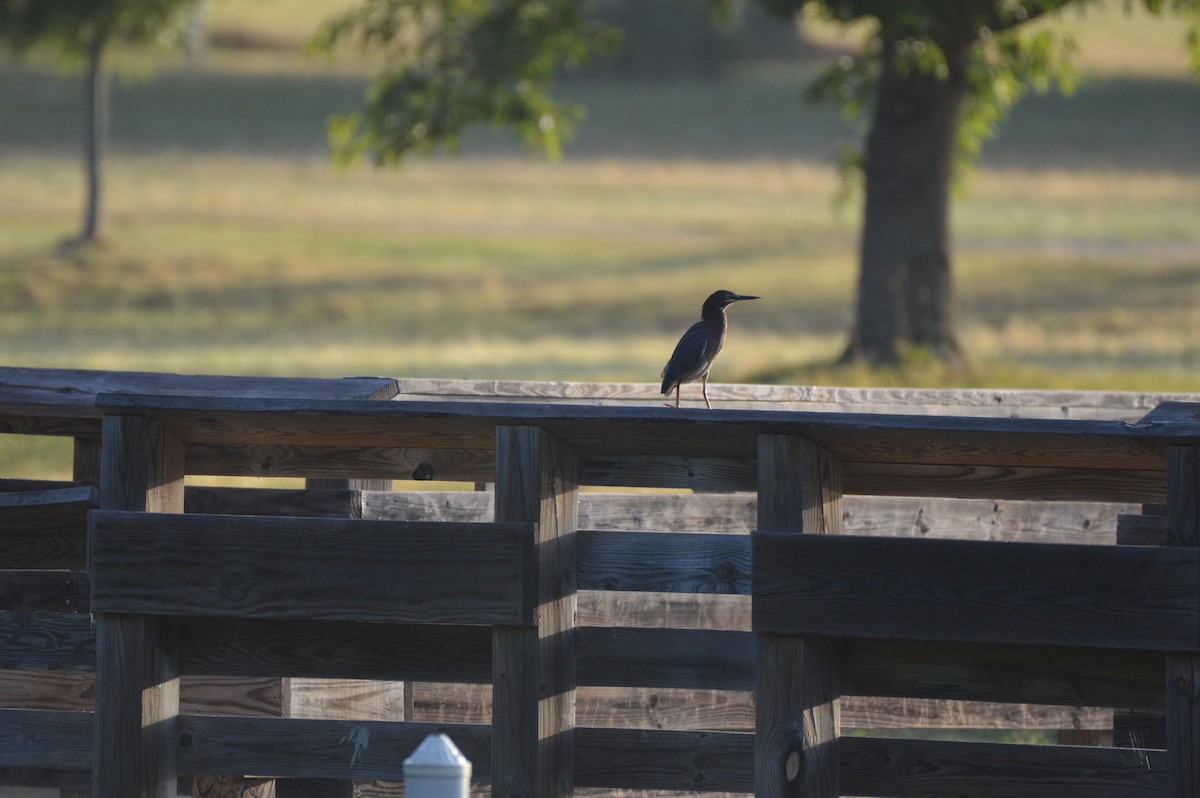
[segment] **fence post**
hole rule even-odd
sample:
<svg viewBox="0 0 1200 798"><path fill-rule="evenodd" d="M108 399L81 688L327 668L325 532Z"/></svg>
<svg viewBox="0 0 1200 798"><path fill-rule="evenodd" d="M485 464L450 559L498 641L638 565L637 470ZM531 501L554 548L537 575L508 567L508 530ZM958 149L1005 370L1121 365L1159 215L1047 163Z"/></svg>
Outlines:
<svg viewBox="0 0 1200 798"><path fill-rule="evenodd" d="M468 798L472 765L445 734L431 734L421 743L410 757L404 761L404 798Z"/></svg>
<svg viewBox="0 0 1200 798"><path fill-rule="evenodd" d="M755 769L755 792L757 797L802 796L806 798L836 798L839 794L839 758L840 706L839 650L835 640L757 633ZM838 459L809 440L795 436L761 435L758 442L758 532L826 534L840 532L842 513L842 464Z"/></svg>
<svg viewBox="0 0 1200 798"><path fill-rule="evenodd" d="M576 614L576 534L578 522L578 460L575 452L542 428L501 426L497 428L495 520L499 522L536 522L537 570L536 627L495 627L493 642L493 693L492 796L558 798L574 794L576 671L574 622Z"/></svg>
<svg viewBox="0 0 1200 798"><path fill-rule="evenodd" d="M177 789L175 723L178 712L179 661L176 624L170 619L114 614L95 615L97 651L93 791L96 798L175 798ZM138 416L104 416L101 464L101 505L102 509L183 513L184 444L154 421Z"/></svg>
<svg viewBox="0 0 1200 798"><path fill-rule="evenodd" d="M1174 798L1189 798L1200 794L1200 662L1200 655L1193 653L1177 653L1166 656L1166 711L1168 795ZM1200 547L1200 447L1169 447L1167 451L1167 546Z"/></svg>

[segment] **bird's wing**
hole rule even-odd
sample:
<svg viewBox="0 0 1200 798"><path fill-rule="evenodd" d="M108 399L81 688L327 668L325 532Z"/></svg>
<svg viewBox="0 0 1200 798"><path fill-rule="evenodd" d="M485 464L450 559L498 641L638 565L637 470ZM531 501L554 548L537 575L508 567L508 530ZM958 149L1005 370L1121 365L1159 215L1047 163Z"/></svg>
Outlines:
<svg viewBox="0 0 1200 798"><path fill-rule="evenodd" d="M703 323L697 322L685 332L678 343L670 359L663 370L662 393L666 394L681 384L693 381L701 377L709 364L706 359L706 353L708 346L708 335Z"/></svg>

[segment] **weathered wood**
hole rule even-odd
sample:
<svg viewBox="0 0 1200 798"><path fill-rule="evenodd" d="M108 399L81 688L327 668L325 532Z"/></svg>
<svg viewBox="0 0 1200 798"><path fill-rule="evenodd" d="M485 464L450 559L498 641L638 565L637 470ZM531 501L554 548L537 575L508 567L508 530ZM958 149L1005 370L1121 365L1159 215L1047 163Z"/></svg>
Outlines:
<svg viewBox="0 0 1200 798"><path fill-rule="evenodd" d="M1199 395L1105 391L1020 390L993 389L807 386L708 383L708 390L715 407L767 407L784 410L809 410L825 412L894 413L925 415L959 415L1025 418L1104 418L1133 422L1164 401L1174 400L1188 402L1200 401ZM398 378L398 400L545 402L661 405L658 383L589 383L585 382Z"/></svg>
<svg viewBox="0 0 1200 798"><path fill-rule="evenodd" d="M59 789L59 798L91 798L90 786L92 778L90 769L32 768L8 767L0 767L0 785L10 785L30 788Z"/></svg>
<svg viewBox="0 0 1200 798"><path fill-rule="evenodd" d="M827 413L790 413L734 410L721 412L657 407L609 407L513 404L282 400L268 402L225 398L113 394L97 397L98 406L111 412L141 412L159 419L189 443L321 445L417 448L489 449L497 426L537 425L582 454L712 457L754 460L759 434L798 435L811 440L845 462L909 464L1163 471L1166 448L1174 438L1200 436L1200 423L1140 426L1106 421L1063 421Z"/></svg>
<svg viewBox="0 0 1200 798"><path fill-rule="evenodd" d="M1002 644L948 643L917 641L845 640L842 645L842 683L845 694L923 698L942 697L962 700L1147 709L1162 708L1164 699L1162 685L1163 653L1078 648L1021 646Z"/></svg>
<svg viewBox="0 0 1200 798"><path fill-rule="evenodd" d="M98 511L91 515L92 611L219 617L350 620L401 623L530 624L535 613L526 593L534 557L533 530L528 524L449 525L330 519L292 519L260 516L174 515ZM320 583L313 585L313 574L320 574Z"/></svg>
<svg viewBox="0 0 1200 798"><path fill-rule="evenodd" d="M579 583L581 589L670 592L748 594L750 590L750 556L749 535L669 534L626 532L588 532L579 534Z"/></svg>
<svg viewBox="0 0 1200 798"><path fill-rule="evenodd" d="M337 379L253 377L209 375L180 375L167 373L0 367L0 432L94 436L99 433L100 413L95 406L96 395L107 393L151 393L171 395L217 395L284 399L290 397L378 399L390 399L397 393L395 380L374 377Z"/></svg>
<svg viewBox="0 0 1200 798"><path fill-rule="evenodd" d="M416 679L489 683L491 676L491 631L485 627L442 625L395 625L349 624L331 621L288 621L211 618L188 618L181 621L182 639L180 658L182 673L268 677L286 674L298 677L395 680Z"/></svg>
<svg viewBox="0 0 1200 798"><path fill-rule="evenodd" d="M59 612L68 613L88 611L89 601L87 596L88 580L85 574L71 570L0 570L0 606L10 611L23 612Z"/></svg>
<svg viewBox="0 0 1200 798"><path fill-rule="evenodd" d="M360 516L360 492L352 489L322 490L305 489L301 490L223 487L190 486L185 487L185 512L192 514L267 515L275 516L355 518ZM471 520L482 521L487 519L480 517Z"/></svg>
<svg viewBox="0 0 1200 798"><path fill-rule="evenodd" d="M493 688L492 783L494 796L561 798L571 796L574 791L576 678L576 582L579 466L575 452L539 427L500 427L496 429L495 517L498 522L533 522L537 531L538 576L536 585L537 623L535 628L495 627L493 638Z"/></svg>
<svg viewBox="0 0 1200 798"><path fill-rule="evenodd" d="M754 690L754 636L747 632L680 629L596 628L582 627L576 630L579 663L578 677L581 684L613 686L700 688L711 689Z"/></svg>
<svg viewBox="0 0 1200 798"><path fill-rule="evenodd" d="M81 437L74 437L73 446L72 469L72 479L77 482L98 485L101 479L101 460L102 456L100 439L93 437Z"/></svg>
<svg viewBox="0 0 1200 798"><path fill-rule="evenodd" d="M207 443L191 446L188 455L188 471L193 474L265 477L359 478L468 481L491 480L494 474L494 455L492 450L356 446L324 446L275 444L227 445Z"/></svg>
<svg viewBox="0 0 1200 798"><path fill-rule="evenodd" d="M843 738L842 783L848 794L878 796L882 798L916 798L932 795L969 796L973 798L995 798L1018 795L1027 798L1147 798L1165 795L1165 753L1160 751L1087 747L968 743L878 738Z"/></svg>
<svg viewBox="0 0 1200 798"><path fill-rule="evenodd" d="M749 630L751 626L751 601L750 596L718 594L636 593L609 591L581 591L579 595L579 613L577 621L579 626L608 626L619 624L623 626L649 628L678 628L732 630Z"/></svg>
<svg viewBox="0 0 1200 798"><path fill-rule="evenodd" d="M1200 600L1196 586L1200 557L1195 549L1093 546L849 537L802 538L783 535L755 534L754 626L757 631L863 637L1083 646L1168 651L1200 651Z"/></svg>
<svg viewBox="0 0 1200 798"><path fill-rule="evenodd" d="M276 798L276 784L274 780L249 778L237 776L204 774L196 776L193 781L191 795L195 798Z"/></svg>
<svg viewBox="0 0 1200 798"><path fill-rule="evenodd" d="M283 717L386 721L406 721L404 683L398 681L334 679L306 679L292 678L285 681Z"/></svg>
<svg viewBox="0 0 1200 798"><path fill-rule="evenodd" d="M801 796L808 798L837 798L839 790L840 680L838 642L827 638L777 635L756 627L756 681L758 697L754 749L754 791L758 797ZM758 530L799 538L835 535L840 529L842 514L842 464L834 455L804 438L764 434L758 440ZM755 589L760 564L754 551Z"/></svg>
<svg viewBox="0 0 1200 798"><path fill-rule="evenodd" d="M232 775L251 772L273 777L302 777L340 779L403 779L403 762L428 734L445 732L472 763L472 779L486 781L490 774L490 730L488 726L278 718L235 718L220 716L182 715L179 720L175 742L181 772L225 774Z"/></svg>
<svg viewBox="0 0 1200 798"><path fill-rule="evenodd" d="M1165 669L1168 791L1171 796L1192 796L1200 794L1200 653L1193 648L1182 648L1167 657ZM1200 447L1172 447L1168 451L1167 543L1193 553L1200 552ZM1193 566L1191 573L1193 583L1200 580L1200 566ZM1174 415L1189 408L1172 408L1165 409Z"/></svg>
<svg viewBox="0 0 1200 798"><path fill-rule="evenodd" d="M15 709L0 709L0 761L6 767L73 769L88 769L92 765L93 729L92 717L89 713Z"/></svg>
<svg viewBox="0 0 1200 798"><path fill-rule="evenodd" d="M0 535L6 535L14 532L50 535L84 537L86 530L86 517L88 510L99 507L99 492L89 485L51 490L20 492L0 492Z"/></svg>
<svg viewBox="0 0 1200 798"><path fill-rule="evenodd" d="M899 698L842 697L841 708L843 729L1035 729L1054 730L1069 728L1091 731L1112 729L1113 711L1097 708ZM579 727L630 728L754 732L755 700L751 691L660 688L598 687L580 685L577 694L577 723ZM435 723L488 723L491 717L490 691L486 686L415 682L412 720Z"/></svg>
<svg viewBox="0 0 1200 798"><path fill-rule="evenodd" d="M1118 515L1117 528L1117 542L1122 545L1167 545L1168 536L1167 531L1167 518L1162 515L1124 514Z"/></svg>
<svg viewBox="0 0 1200 798"><path fill-rule="evenodd" d="M173 620L122 615L96 614L96 702L93 771L94 798L174 798L176 771L172 737L178 709L178 640ZM108 510L162 513L183 512L184 447L181 441L152 420L136 416L107 416L103 419L101 505Z"/></svg>
<svg viewBox="0 0 1200 798"><path fill-rule="evenodd" d="M2 611L0 615L0 667L10 669L38 669L95 670L95 639L90 618L85 614L77 613Z"/></svg>
<svg viewBox="0 0 1200 798"><path fill-rule="evenodd" d="M753 788L754 735L742 733L690 731L672 731L582 728L577 729L577 783L582 787L653 789L684 791L726 791L747 792Z"/></svg>
<svg viewBox="0 0 1200 798"><path fill-rule="evenodd" d="M7 533L0 535L0 562L8 568L19 570L26 569L48 571L77 570L85 567L87 549L85 536L74 532L68 537L49 536L39 533L27 535L20 533ZM0 587L0 591L11 592L8 588Z"/></svg>

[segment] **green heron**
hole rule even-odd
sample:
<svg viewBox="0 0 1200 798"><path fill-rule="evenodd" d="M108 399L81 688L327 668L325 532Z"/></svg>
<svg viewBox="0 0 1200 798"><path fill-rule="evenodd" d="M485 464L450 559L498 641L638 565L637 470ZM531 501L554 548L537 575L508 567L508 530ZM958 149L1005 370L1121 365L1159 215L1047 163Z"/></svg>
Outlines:
<svg viewBox="0 0 1200 798"><path fill-rule="evenodd" d="M728 324L725 308L736 301L759 299L757 296L741 295L725 290L718 290L708 297L701 309L701 320L690 327L681 338L662 373L663 380L661 390L664 396L675 390L675 407L679 406L680 385L702 379L702 392L707 408L712 408L707 396L707 381L709 372L723 345Z"/></svg>

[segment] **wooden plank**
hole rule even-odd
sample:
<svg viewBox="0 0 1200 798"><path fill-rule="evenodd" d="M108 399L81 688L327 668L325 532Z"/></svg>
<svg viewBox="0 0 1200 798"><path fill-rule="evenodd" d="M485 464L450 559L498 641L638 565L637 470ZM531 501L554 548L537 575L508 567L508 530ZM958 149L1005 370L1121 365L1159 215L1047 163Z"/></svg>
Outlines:
<svg viewBox="0 0 1200 798"><path fill-rule="evenodd" d="M0 492L0 536L19 531L26 534L35 532L47 535L72 535L83 538L86 531L86 517L88 510L99 507L99 495L96 488L89 486L78 486L58 489L23 492Z"/></svg>
<svg viewBox="0 0 1200 798"><path fill-rule="evenodd" d="M500 426L496 431L495 513L497 521L534 523L537 531L538 576L536 586L537 626L521 628L497 626L493 638L493 685L492 786L494 795L535 795L552 798L572 795L575 786L576 630L577 596L578 462L575 452L541 428Z"/></svg>
<svg viewBox="0 0 1200 798"><path fill-rule="evenodd" d="M190 618L182 620L181 669L184 674L215 674L231 676L292 676L312 678L382 679L386 680L437 679L479 683L491 682L491 631L485 627L445 625L392 625L350 624L332 621L289 621L212 618Z"/></svg>
<svg viewBox="0 0 1200 798"><path fill-rule="evenodd" d="M843 692L854 695L924 698L939 697L978 701L1110 707L1137 709L1161 709L1164 701L1162 682L1164 653L1080 648L1015 646L1007 644L948 643L916 641L846 640L842 646Z"/></svg>
<svg viewBox="0 0 1200 798"><path fill-rule="evenodd" d="M0 570L0 606L9 611L22 612L59 612L64 613L87 612L89 603L87 593L89 583L87 575L75 570Z"/></svg>
<svg viewBox="0 0 1200 798"><path fill-rule="evenodd" d="M577 631L579 683L588 685L753 690L755 648L753 635L747 632L678 629L596 628L580 627Z"/></svg>
<svg viewBox="0 0 1200 798"><path fill-rule="evenodd" d="M532 577L533 531L529 524L450 525L330 519L296 519L260 516L168 515L98 511L91 518L92 607L94 611L220 617L347 620L401 623L529 624L534 618L526 588Z"/></svg>
<svg viewBox="0 0 1200 798"><path fill-rule="evenodd" d="M749 596L716 594L654 593L645 592L635 593L611 591L580 591L578 626L610 626L617 625L646 628L675 628L733 630L751 630L751 600Z"/></svg>
<svg viewBox="0 0 1200 798"><path fill-rule="evenodd" d="M1024 418L1072 418L1080 415L1133 422L1165 400L1200 402L1200 395L1109 391L1019 390L991 389L762 385L709 383L709 395L716 407L767 406L790 410L922 414L943 414ZM658 383L590 383L586 382L397 378L398 400L503 401L594 403L662 404Z"/></svg>
<svg viewBox="0 0 1200 798"><path fill-rule="evenodd" d="M389 625L349 624L332 621L289 621L212 618L190 618L182 620L181 669L184 674L203 673L236 676L279 676L284 674L308 678L329 678L403 680L408 679L439 679L487 684L491 677L491 631L485 627L445 625Z"/></svg>
<svg viewBox="0 0 1200 798"><path fill-rule="evenodd" d="M745 792L753 789L754 734L724 732L605 729L580 727L577 731L577 782L580 787L591 787L716 792L724 791Z"/></svg>
<svg viewBox="0 0 1200 798"><path fill-rule="evenodd" d="M26 426L16 431L50 434L98 434L101 414L95 407L96 395L108 393L149 393L173 395L216 395L271 398L306 396L316 398L390 399L397 393L394 379L373 377L337 379L193 375L145 372L0 367L0 432L10 431L7 427L23 417L46 420L33 428Z"/></svg>
<svg viewBox="0 0 1200 798"><path fill-rule="evenodd" d="M756 628L756 729L754 751L754 791L759 798L793 795L834 798L839 795L840 677L840 655L836 641L827 638L775 635ZM842 516L842 464L833 454L804 438L764 434L758 441L759 488L758 495L758 528L790 538L822 537L839 533ZM759 553L754 551L755 588L758 583Z"/></svg>
<svg viewBox="0 0 1200 798"><path fill-rule="evenodd" d="M188 448L188 472L192 474L262 477L371 478L418 480L491 481L494 475L494 455L491 449L430 448L365 446L332 446L320 447L277 443L258 445L225 445L217 443L197 443Z"/></svg>
<svg viewBox="0 0 1200 798"><path fill-rule="evenodd" d="M0 670L0 707L33 710L92 713L94 706L95 685L93 673L76 671L14 670Z"/></svg>
<svg viewBox="0 0 1200 798"><path fill-rule="evenodd" d="M60 791L60 798L89 798L91 794L92 775L90 769L79 769L0 767L0 784L31 788L55 789ZM71 794L72 789L75 793Z"/></svg>
<svg viewBox="0 0 1200 798"><path fill-rule="evenodd" d="M915 798L932 795L947 795L992 798L1017 795L1027 798L1155 798L1166 794L1165 755L1162 751L1087 747L971 743L877 738L843 738L842 783L848 794L877 796L881 798Z"/></svg>
<svg viewBox="0 0 1200 798"><path fill-rule="evenodd" d="M178 708L178 640L173 620L97 613L96 618L96 701L93 770L94 798L174 798L177 777L172 735ZM182 442L151 420L141 417L106 416L103 420L101 506L107 509L146 513L179 512L183 511L184 447Z"/></svg>
<svg viewBox="0 0 1200 798"><path fill-rule="evenodd" d="M183 715L179 718L176 739L180 772L236 775L251 772L269 777L302 777L340 779L402 779L404 761L429 733L446 733L473 765L472 780L485 781L490 777L490 730L488 726L281 718L236 718L220 716Z"/></svg>
<svg viewBox="0 0 1200 798"><path fill-rule="evenodd" d="M1073 543L1113 543L1119 519L1153 519L1157 516L1130 516L1138 507L1129 503L1010 501L916 497L845 496L843 500L843 530L845 534ZM718 533L748 533L756 527L756 495L749 493L603 493L580 493L580 529L611 531L684 531ZM492 493L476 491L366 491L362 493L363 517L376 520L473 522L492 518Z"/></svg>
<svg viewBox="0 0 1200 798"><path fill-rule="evenodd" d="M602 532L586 531L579 534L579 584L582 589L605 590L706 593L748 594L750 589L750 554L749 537L745 535L697 534L676 533Z"/></svg>
<svg viewBox="0 0 1200 798"><path fill-rule="evenodd" d="M0 761L7 767L71 769L85 769L92 766L92 751L93 721L90 713L13 709L0 709Z"/></svg>
<svg viewBox="0 0 1200 798"><path fill-rule="evenodd" d="M1194 651L1200 648L1200 608L1196 578L1200 557L1195 549L1102 546L853 537L801 537L762 533L754 535L754 626L756 631L878 638L1084 646L1169 651Z"/></svg>
<svg viewBox="0 0 1200 798"><path fill-rule="evenodd" d="M69 537L48 536L39 532L28 535L18 533L6 533L0 536L0 562L8 569L42 570L47 571L78 570L85 567L87 548L85 536L74 532ZM12 592L10 588L0 588L6 593Z"/></svg>
<svg viewBox="0 0 1200 798"><path fill-rule="evenodd" d="M405 682L371 679L324 679L290 678L285 680L283 716L293 718L312 718L385 721L412 720L405 715Z"/></svg>
<svg viewBox="0 0 1200 798"><path fill-rule="evenodd" d="M185 512L191 514L261 515L296 517L328 517L351 518L360 517L360 492L348 489L328 490L302 490L198 486L190 485L185 487ZM481 517L472 520L486 520Z"/></svg>
<svg viewBox="0 0 1200 798"><path fill-rule="evenodd" d="M804 436L845 462L1138 470L1161 471L1165 466L1165 448L1173 438L1200 437L1200 424L1140 425L1101 421L1064 421L828 413L789 413L766 411L712 411L655 407L613 407L480 403L386 402L295 400L259 400L114 394L97 397L98 405L111 412L141 412L159 418L188 443L320 445L430 448L489 449L496 426L538 425L584 455L595 454L755 458L759 434Z"/></svg>
<svg viewBox="0 0 1200 798"><path fill-rule="evenodd" d="M92 671L95 667L95 635L90 617L83 613L4 611L0 613L0 667L11 669Z"/></svg>
<svg viewBox="0 0 1200 798"><path fill-rule="evenodd" d="M1165 673L1168 789L1172 796L1200 795L1200 654L1191 649L1171 654L1166 659ZM1193 553L1200 551L1200 447L1172 447L1168 451L1167 543ZM1193 566L1191 575L1194 581L1200 578L1200 567ZM1163 409L1174 415L1188 408L1169 407Z"/></svg>

